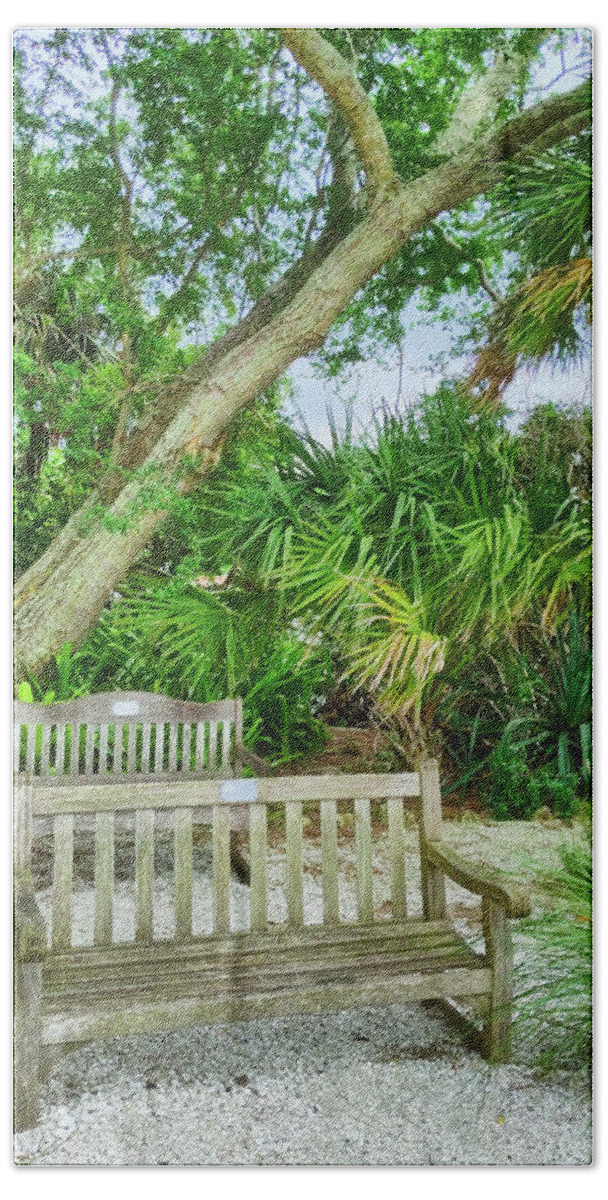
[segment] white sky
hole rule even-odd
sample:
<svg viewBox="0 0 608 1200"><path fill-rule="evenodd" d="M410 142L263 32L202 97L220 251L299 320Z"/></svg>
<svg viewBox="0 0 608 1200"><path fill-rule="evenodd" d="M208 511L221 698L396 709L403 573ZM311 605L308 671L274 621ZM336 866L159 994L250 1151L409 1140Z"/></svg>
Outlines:
<svg viewBox="0 0 608 1200"><path fill-rule="evenodd" d="M403 364L400 400L399 395L399 365L396 351L382 366L374 362L361 363L351 371L347 379L336 381L323 379L310 360L300 358L289 371L294 387L293 399L286 402L285 411L298 425L298 411L302 414L313 436L328 445L331 439L326 407L331 407L338 428L344 427L346 406L352 406L355 433L370 426L374 414L384 403L393 411L397 406L400 412L416 404L424 394L432 394L441 383L466 374L470 359L452 358L443 366L437 366L433 361L442 350L447 357L452 341L465 330L452 321L448 327L437 322L431 325L423 324L407 333L403 340ZM504 393L504 400L512 415L508 423L515 428L536 405L550 401L560 406L590 404L592 399L592 370L590 338L588 338L580 359L563 369L548 363L520 370Z"/></svg>

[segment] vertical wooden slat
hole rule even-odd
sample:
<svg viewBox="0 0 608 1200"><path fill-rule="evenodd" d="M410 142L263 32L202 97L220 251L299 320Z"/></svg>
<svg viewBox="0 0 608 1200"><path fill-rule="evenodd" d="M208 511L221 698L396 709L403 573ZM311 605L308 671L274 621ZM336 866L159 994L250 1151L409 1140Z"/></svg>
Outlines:
<svg viewBox="0 0 608 1200"><path fill-rule="evenodd" d="M21 723L17 722L13 727L13 773L16 774L20 772L21 742Z"/></svg>
<svg viewBox="0 0 608 1200"><path fill-rule="evenodd" d="M69 736L71 737L70 748L70 762L69 775L77 775L79 771L80 729L80 725L77 723L69 726Z"/></svg>
<svg viewBox="0 0 608 1200"><path fill-rule="evenodd" d="M221 772L223 776L232 776L231 749L231 722L225 719L223 723L222 738L221 765Z"/></svg>
<svg viewBox="0 0 608 1200"><path fill-rule="evenodd" d="M136 773L137 765L137 738L138 726L136 722L128 726L129 732L129 742L127 754L127 773L132 774Z"/></svg>
<svg viewBox="0 0 608 1200"><path fill-rule="evenodd" d="M484 1056L492 1063L508 1062L511 1054L513 990L513 947L509 922L504 908L487 896L482 898L482 915L486 954L492 973L492 980L489 1011L484 1022L482 1044Z"/></svg>
<svg viewBox="0 0 608 1200"><path fill-rule="evenodd" d="M250 880L251 928L252 932L259 932L267 929L267 815L266 804L254 804L249 806L250 832L250 854L251 876Z"/></svg>
<svg viewBox="0 0 608 1200"><path fill-rule="evenodd" d="M98 772L101 776L107 774L108 766L108 735L109 729L108 724L104 723L100 725L99 746Z"/></svg>
<svg viewBox="0 0 608 1200"><path fill-rule="evenodd" d="M14 824L14 866L17 886L24 882L30 887L32 834L33 826L32 806L33 802L33 788L31 784L17 783L15 787L13 804Z"/></svg>
<svg viewBox="0 0 608 1200"><path fill-rule="evenodd" d="M151 941L153 930L153 890L154 868L154 809L136 811L135 855L136 863L135 875L136 879L136 908L135 937L137 941Z"/></svg>
<svg viewBox="0 0 608 1200"><path fill-rule="evenodd" d="M243 740L243 708L241 699L237 698L234 702L235 710L234 736L235 742L234 768L235 776L239 777L241 770L242 764L240 756L240 750Z"/></svg>
<svg viewBox="0 0 608 1200"><path fill-rule="evenodd" d="M117 725L110 723L108 726L108 773L114 774L116 770L117 741L119 734Z"/></svg>
<svg viewBox="0 0 608 1200"><path fill-rule="evenodd" d="M169 736L168 769L170 772L175 773L177 768L178 734L180 725L176 722L170 724Z"/></svg>
<svg viewBox="0 0 608 1200"><path fill-rule="evenodd" d="M151 730L151 725L148 721L142 724L142 742L141 769L142 773L150 774L150 752Z"/></svg>
<svg viewBox="0 0 608 1200"><path fill-rule="evenodd" d="M303 873L302 850L302 801L287 801L285 806L286 818L286 880L285 884L288 918L288 923L293 926L299 927L303 925Z"/></svg>
<svg viewBox="0 0 608 1200"><path fill-rule="evenodd" d="M50 749L52 726L47 724L42 727L41 759L40 772L41 776L45 777L49 774Z"/></svg>
<svg viewBox="0 0 608 1200"><path fill-rule="evenodd" d="M211 721L209 724L209 752L208 767L210 775L214 776L217 772L217 743L218 727L217 722Z"/></svg>
<svg viewBox="0 0 608 1200"><path fill-rule="evenodd" d="M62 724L56 726L56 744L55 767L57 777L63 776L65 769L65 752L66 726Z"/></svg>
<svg viewBox="0 0 608 1200"><path fill-rule="evenodd" d="M174 820L175 854L175 895L176 917L176 936L178 940L189 939L192 934L193 855L192 826L192 809L176 809Z"/></svg>
<svg viewBox="0 0 608 1200"><path fill-rule="evenodd" d="M95 849L95 901L94 924L94 944L99 945L108 945L112 943L113 925L114 861L114 815L111 811L96 814Z"/></svg>
<svg viewBox="0 0 608 1200"><path fill-rule="evenodd" d="M34 770L36 739L36 724L27 724L27 731L26 765L26 772L32 774Z"/></svg>
<svg viewBox="0 0 608 1200"><path fill-rule="evenodd" d="M403 812L403 800L399 797L392 797L387 800L390 872L391 907L393 919L404 919L407 915L407 905L405 863L405 854Z"/></svg>
<svg viewBox="0 0 608 1200"><path fill-rule="evenodd" d="M192 725L189 721L183 724L182 745L182 772L191 773L192 732Z"/></svg>
<svg viewBox="0 0 608 1200"><path fill-rule="evenodd" d="M124 722L116 725L115 749L114 762L114 773L122 776L124 773L123 768L123 764L128 757L129 744L130 740L129 733L129 724Z"/></svg>
<svg viewBox="0 0 608 1200"><path fill-rule="evenodd" d="M212 888L213 896L213 926L215 934L224 934L230 932L230 819L229 808L218 804L213 806L212 831L213 863Z"/></svg>
<svg viewBox="0 0 608 1200"><path fill-rule="evenodd" d="M441 870L427 860L426 841L440 841L442 837L442 815L439 773L437 760L432 759L420 764L421 797L420 847L421 855L421 871L424 917L430 920L442 919L446 912L445 878Z"/></svg>
<svg viewBox="0 0 608 1200"><path fill-rule="evenodd" d="M322 870L323 913L323 922L330 925L339 923L338 861L337 822L337 805L335 800L322 800L320 807Z"/></svg>
<svg viewBox="0 0 608 1200"><path fill-rule="evenodd" d="M95 726L89 722L86 727L85 742L85 774L90 776L93 772L94 739L95 731Z"/></svg>
<svg viewBox="0 0 608 1200"><path fill-rule="evenodd" d="M156 732L154 756L154 773L163 772L164 738L164 722L157 722L155 728Z"/></svg>
<svg viewBox="0 0 608 1200"><path fill-rule="evenodd" d="M54 816L54 868L52 906L52 949L59 951L68 949L71 945L71 924L73 861L73 829L74 819L72 814L62 814Z"/></svg>
<svg viewBox="0 0 608 1200"><path fill-rule="evenodd" d="M195 768L197 772L203 772L205 768L205 723L198 723L196 727L196 763Z"/></svg>
<svg viewBox="0 0 608 1200"><path fill-rule="evenodd" d="M355 804L355 833L357 876L357 897L359 921L365 923L373 922L373 891L371 821L370 803L369 799L356 799Z"/></svg>

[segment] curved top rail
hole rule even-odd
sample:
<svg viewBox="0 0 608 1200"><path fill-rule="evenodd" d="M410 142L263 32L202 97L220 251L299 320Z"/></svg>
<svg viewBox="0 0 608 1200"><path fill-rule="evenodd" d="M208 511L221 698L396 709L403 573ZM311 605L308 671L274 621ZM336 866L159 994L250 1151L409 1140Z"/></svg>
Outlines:
<svg viewBox="0 0 608 1200"><path fill-rule="evenodd" d="M158 722L163 721L169 723L238 720L242 709L242 702L240 698L204 703L178 700L155 693L127 691L99 693L80 697L69 701L46 704L14 701L14 724L56 724L120 723Z"/></svg>

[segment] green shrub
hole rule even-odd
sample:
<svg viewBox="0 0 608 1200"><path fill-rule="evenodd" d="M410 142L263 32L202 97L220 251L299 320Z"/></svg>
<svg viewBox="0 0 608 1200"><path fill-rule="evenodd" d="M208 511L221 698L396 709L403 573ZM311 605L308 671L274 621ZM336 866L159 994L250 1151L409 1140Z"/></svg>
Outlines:
<svg viewBox="0 0 608 1200"><path fill-rule="evenodd" d="M559 848L560 868L542 878L542 882L555 896L557 907L554 911L521 922L518 929L531 940L534 958L519 966L516 972L516 992L519 1031L525 1042L535 1046L540 1064L548 1069L589 1067L592 1051L592 845L588 842L564 844Z"/></svg>

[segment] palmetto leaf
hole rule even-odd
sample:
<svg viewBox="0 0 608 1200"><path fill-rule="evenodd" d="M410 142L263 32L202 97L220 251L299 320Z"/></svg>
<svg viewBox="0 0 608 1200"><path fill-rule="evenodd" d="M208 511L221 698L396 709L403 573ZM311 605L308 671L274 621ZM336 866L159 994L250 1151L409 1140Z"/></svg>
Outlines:
<svg viewBox="0 0 608 1200"><path fill-rule="evenodd" d="M358 614L355 636L359 648L352 653L350 672L359 684L368 686L373 692L377 692L382 705L386 710L407 712L413 705L419 704L424 687L428 679L443 669L447 639L424 628L422 604L412 603L401 588L377 577L372 584L360 588L366 598Z"/></svg>

